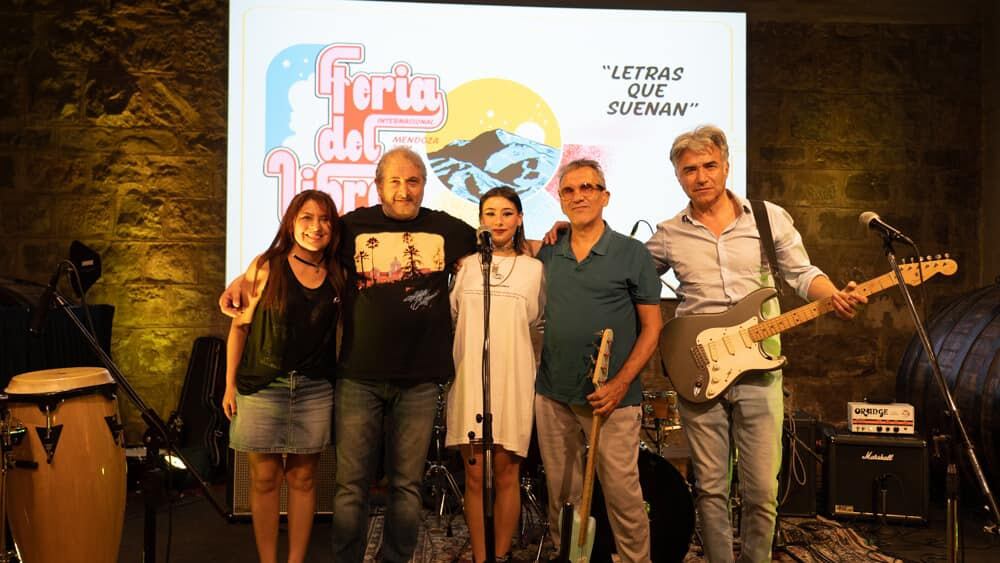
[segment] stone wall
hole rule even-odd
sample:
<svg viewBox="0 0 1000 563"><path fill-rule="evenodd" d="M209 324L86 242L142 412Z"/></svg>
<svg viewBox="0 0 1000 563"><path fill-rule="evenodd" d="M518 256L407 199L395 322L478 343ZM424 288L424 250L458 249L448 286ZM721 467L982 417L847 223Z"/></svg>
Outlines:
<svg viewBox="0 0 1000 563"><path fill-rule="evenodd" d="M70 2L0 0L3 36L0 51L0 276L44 281L73 239L81 239L102 253L105 271L89 300L116 305L112 354L140 392L164 417L176 403L193 339L204 334L225 335L226 321L216 310L215 300L224 283L227 8L223 1ZM930 308L978 284L981 185L980 25L974 24L871 23L847 24L755 20L751 11L749 78L750 194L783 204L794 216L815 262L837 281L868 279L887 270L878 242L857 224L858 213L873 209L921 241L925 253L953 252L961 262L959 275L927 284ZM897 294L876 298L854 324L825 318L786 334L785 347L793 363L786 371L793 405L833 421L844 420L844 402L872 393L893 394L896 365L913 330ZM644 378L652 389L666 385L652 363ZM131 439L142 427L131 414Z"/></svg>
<svg viewBox="0 0 1000 563"><path fill-rule="evenodd" d="M165 417L176 404L194 337L207 334L224 335L226 323L214 304L224 282L227 8L222 2L51 2L5 2L0 5L5 40L0 48L0 156L0 275L45 282L73 239L80 239L101 253L105 273L87 296L91 303L111 303L116 307L112 352L121 369L148 403ZM126 408L132 442L142 428L130 406Z"/></svg>
<svg viewBox="0 0 1000 563"><path fill-rule="evenodd" d="M803 234L814 262L840 284L847 280L865 281L889 270L880 240L858 224L858 214L871 209L915 239L924 254L952 253L961 265L955 277L931 279L926 286L930 309L976 285L979 279L980 163L980 90L968 87L980 81L980 30L966 25L885 25L761 23L750 25L750 195L775 201L789 210ZM862 399L867 395L894 396L896 369L914 328L898 289L878 295L853 324L830 317L787 333L783 341L792 365L786 371L793 405L836 422L846 417L845 401Z"/></svg>

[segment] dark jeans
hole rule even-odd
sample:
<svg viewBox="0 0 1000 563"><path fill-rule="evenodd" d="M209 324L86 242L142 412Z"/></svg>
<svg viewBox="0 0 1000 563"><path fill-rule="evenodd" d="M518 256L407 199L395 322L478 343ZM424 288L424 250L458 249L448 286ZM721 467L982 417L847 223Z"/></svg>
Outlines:
<svg viewBox="0 0 1000 563"><path fill-rule="evenodd" d="M368 499L372 470L376 464L383 435L387 437L385 470L389 487L383 534L382 559L388 563L403 563L409 561L416 546L422 504L420 490L435 415L438 386L432 382L405 386L375 381L339 379L336 385L335 403L336 483L332 526L334 560L339 563L361 562L364 557L369 510ZM383 416L391 426L383 431Z"/></svg>

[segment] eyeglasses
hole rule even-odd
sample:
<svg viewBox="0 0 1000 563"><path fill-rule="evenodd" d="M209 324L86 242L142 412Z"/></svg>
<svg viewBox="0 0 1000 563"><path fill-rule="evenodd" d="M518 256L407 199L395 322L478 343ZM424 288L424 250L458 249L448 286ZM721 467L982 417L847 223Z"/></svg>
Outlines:
<svg viewBox="0 0 1000 563"><path fill-rule="evenodd" d="M605 190L604 185L596 184L584 183L575 188L572 186L567 186L560 188L558 192L561 200L565 201L569 201L575 198L578 192L583 197L589 199L595 197L597 193Z"/></svg>

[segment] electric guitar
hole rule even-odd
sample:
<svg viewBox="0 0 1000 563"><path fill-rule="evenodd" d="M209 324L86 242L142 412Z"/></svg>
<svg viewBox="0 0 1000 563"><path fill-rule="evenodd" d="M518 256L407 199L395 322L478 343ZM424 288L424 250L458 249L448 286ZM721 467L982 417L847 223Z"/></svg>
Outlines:
<svg viewBox="0 0 1000 563"><path fill-rule="evenodd" d="M581 501L579 509L575 510L571 503L565 503L560 518L560 551L555 561L562 563L588 563L592 552L596 528L596 520L590 514L593 492L596 457L600 433L605 417L594 415L592 419L592 425ZM595 388L600 388L607 378L613 341L613 329L607 328L601 332L601 339L593 370L592 381Z"/></svg>
<svg viewBox="0 0 1000 563"><path fill-rule="evenodd" d="M760 313L762 304L776 295L775 288L762 288L751 293L725 313L696 315L674 318L665 325L660 337L660 348L663 367L678 394L689 402L702 403L715 399L746 373L771 371L782 367L786 362L785 356L773 357L764 352L762 343L767 338L832 311L833 305L829 297L812 302L770 319L762 319ZM946 254L942 260L940 256L899 266L906 284L915 285L937 274L952 275L957 271L957 263ZM893 271L856 286L853 292L868 296L896 286L898 282Z"/></svg>

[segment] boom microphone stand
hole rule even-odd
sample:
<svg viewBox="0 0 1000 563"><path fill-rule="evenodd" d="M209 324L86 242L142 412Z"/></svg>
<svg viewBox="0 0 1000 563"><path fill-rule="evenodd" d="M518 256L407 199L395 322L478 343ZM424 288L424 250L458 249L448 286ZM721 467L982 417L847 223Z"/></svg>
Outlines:
<svg viewBox="0 0 1000 563"><path fill-rule="evenodd" d="M477 421L482 423L483 473L483 505L485 549L485 563L495 563L494 504L495 493L494 486L494 443L491 406L489 349L490 333L490 293L489 272L492 261L492 240L490 231L481 230L478 234L480 244L481 266L483 285L484 329L482 363L483 413L477 416ZM474 433L470 431L469 435L470 439L474 438Z"/></svg>
<svg viewBox="0 0 1000 563"><path fill-rule="evenodd" d="M148 405L131 385L114 362L101 347L94 336L84 325L78 316L72 311L70 302L52 286L52 298L56 307L62 309L103 364L107 368L118 387L122 389L139 412L148 429L143 438L146 448L146 467L141 483L144 505L143 563L156 563L156 510L157 499L163 494L162 489L163 470L158 461L161 445L166 445L173 455L180 459L186 468L199 484L209 502L225 519L228 515L227 511L212 493L207 482L175 443L162 418ZM48 302L38 305L48 307ZM61 264L57 276L62 269Z"/></svg>
<svg viewBox="0 0 1000 563"><path fill-rule="evenodd" d="M912 245L915 251L919 254L915 244L897 231L890 229L879 230L872 228L880 233L883 239L883 248L905 300L936 381L947 406L953 435L956 431L981 492L987 503L986 508L990 511L993 521L988 521L984 528L985 532L997 535L998 531L996 520L1000 514L996 501L986 480L974 448L940 367L926 330L919 316L894 254L893 243L898 240ZM956 563L959 559L959 520L957 474L955 456L950 454L947 473L947 557L948 563ZM862 213L862 223L870 224Z"/></svg>

